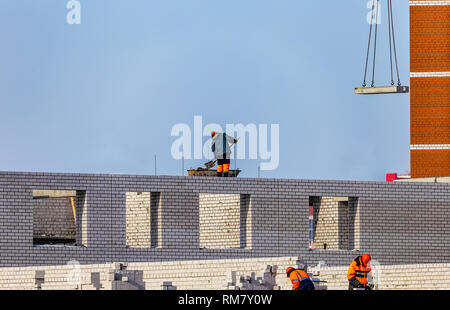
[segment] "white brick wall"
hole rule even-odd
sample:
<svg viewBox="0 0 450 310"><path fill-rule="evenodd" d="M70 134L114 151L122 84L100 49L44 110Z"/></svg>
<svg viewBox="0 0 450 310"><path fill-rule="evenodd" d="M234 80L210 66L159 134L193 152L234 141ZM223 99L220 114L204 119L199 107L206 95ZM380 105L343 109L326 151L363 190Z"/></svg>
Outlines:
<svg viewBox="0 0 450 310"><path fill-rule="evenodd" d="M303 180L181 177L130 175L70 174L0 172L0 267L64 265L71 260L76 260L83 264L107 263L117 261L134 263L143 262L154 262L301 256L309 264L313 265L322 260L326 261L329 266L343 266L360 253L367 252L385 265L424 263L449 263L450 235L441 232L450 231L450 192L448 183L404 183ZM78 238L87 247L33 247L33 208L32 189L53 190L77 190ZM336 197L357 197L358 209L354 227L356 247L362 252L344 250L308 251L308 219L309 197ZM241 207L239 222L235 216L232 248L201 248L200 243L200 193L242 196L249 198L247 217L243 216ZM151 212L151 240L158 240L158 247L126 248L126 192L141 192L160 193L155 200L155 212Z"/></svg>
<svg viewBox="0 0 450 310"><path fill-rule="evenodd" d="M127 269L143 271L145 286L147 290L162 290L164 282L170 282L178 290L224 290L236 287L242 289L250 288L248 279L254 282L265 278L266 270L268 265L273 268L275 283L268 283L268 286L260 285L257 289L266 289L273 288L273 284L283 290L291 290L291 284L285 273L285 269L289 266L297 267L299 257L271 257L267 258L189 261L128 263ZM91 282L91 272L99 272L102 289L111 289L111 283L107 273L114 268L114 264L81 265L81 281L77 283L68 282L72 269L69 265L57 266L40 266L16 268L0 268L0 289L36 289L34 277L36 269L45 271L45 282L41 285L42 289L94 289ZM387 290L409 289L414 290L429 289L450 290L450 264L413 264L411 265L393 265L374 267L376 289ZM309 266L308 272L313 279L327 281L324 285L329 290L348 290L348 284L346 277L348 266L328 267Z"/></svg>
<svg viewBox="0 0 450 310"><path fill-rule="evenodd" d="M141 247L145 248L151 246L151 232L150 209L151 201L150 203L151 192L126 192L126 245L132 247Z"/></svg>
<svg viewBox="0 0 450 310"><path fill-rule="evenodd" d="M240 248L240 229L241 225L240 216L240 210L241 202L239 194L213 194L199 193L199 205L200 243L200 247L211 248Z"/></svg>
<svg viewBox="0 0 450 310"><path fill-rule="evenodd" d="M381 290L446 290L450 289L450 264L411 264L407 265L395 265L381 266L373 268L374 278L374 282L376 285L376 289ZM346 277L348 266L343 266L339 267L330 267L320 268L318 279L327 281L327 288L330 290L344 290L348 289L348 281Z"/></svg>
<svg viewBox="0 0 450 310"><path fill-rule="evenodd" d="M357 199L347 198L348 201L341 201L336 197L313 197L312 201L314 208L314 247L317 249L324 249L326 243L326 249L331 250L351 250L359 246L359 216L357 208L358 203Z"/></svg>

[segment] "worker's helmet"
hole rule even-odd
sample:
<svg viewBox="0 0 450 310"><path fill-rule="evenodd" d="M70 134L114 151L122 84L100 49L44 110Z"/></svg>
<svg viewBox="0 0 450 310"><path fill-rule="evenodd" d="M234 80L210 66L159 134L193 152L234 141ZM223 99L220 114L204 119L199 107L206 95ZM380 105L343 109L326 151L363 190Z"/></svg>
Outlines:
<svg viewBox="0 0 450 310"><path fill-rule="evenodd" d="M296 270L292 267L288 267L286 270L287 277L289 277L289 274L294 270Z"/></svg>
<svg viewBox="0 0 450 310"><path fill-rule="evenodd" d="M213 138L216 133L214 130L211 134L211 138L212 136Z"/></svg>
<svg viewBox="0 0 450 310"><path fill-rule="evenodd" d="M370 254L363 254L362 257L362 261L366 266L367 264L371 259L371 258Z"/></svg>

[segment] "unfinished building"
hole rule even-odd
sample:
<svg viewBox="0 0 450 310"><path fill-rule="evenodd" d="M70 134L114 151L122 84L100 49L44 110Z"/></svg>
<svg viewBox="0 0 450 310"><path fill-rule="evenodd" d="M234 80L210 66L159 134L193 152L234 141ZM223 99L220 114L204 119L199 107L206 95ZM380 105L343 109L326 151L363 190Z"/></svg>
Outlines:
<svg viewBox="0 0 450 310"><path fill-rule="evenodd" d="M235 273L248 276L260 270L261 278L267 277L266 264L276 269L300 259L310 267L325 263L330 268L347 268L352 259L364 252L370 252L375 260L385 268L415 264L449 264L450 236L441 232L450 231L450 183L374 182L264 179L115 175L0 172L0 241L1 245L0 276L2 288L9 288L27 281L35 285L36 270L44 272L46 280L62 278L57 273L67 273L68 266L79 264L79 270L90 273L80 278L88 280L87 287L99 287L90 282L92 273L98 273L102 280L119 281L107 276L114 263L121 263L128 266L127 272L143 272L142 279L135 287L158 288L223 288L240 286ZM207 276L209 268L223 272L216 277ZM287 286L282 273L274 285ZM195 269L181 271L184 262ZM196 281L190 276L194 271L199 273ZM337 281L346 281L344 272ZM242 261L242 267L237 267L236 259ZM313 221L312 230L310 224L311 212ZM58 282L59 286L68 284Z"/></svg>
<svg viewBox="0 0 450 310"><path fill-rule="evenodd" d="M448 177L450 173L449 89L450 81L450 1L410 0L411 82L411 180L396 183L337 181L192 177L147 176L96 174L67 174L0 172L0 289L290 289L290 284L283 271L288 266L306 263L311 274L326 282L329 289L347 289L346 271L352 259L366 252L371 253L377 271L378 289L450 289L450 182L439 183L438 177ZM411 182L418 178L435 178L435 183Z"/></svg>

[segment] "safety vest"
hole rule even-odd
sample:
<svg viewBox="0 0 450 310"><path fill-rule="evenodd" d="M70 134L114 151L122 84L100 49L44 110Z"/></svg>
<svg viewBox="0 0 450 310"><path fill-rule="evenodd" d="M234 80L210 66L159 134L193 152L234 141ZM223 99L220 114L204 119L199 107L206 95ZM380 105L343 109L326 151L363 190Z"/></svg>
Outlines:
<svg viewBox="0 0 450 310"><path fill-rule="evenodd" d="M353 260L349 267L348 273L347 275L347 279L356 278L361 284L366 285L368 282L368 276L371 270L372 269L363 264L362 260L362 256L359 256Z"/></svg>
<svg viewBox="0 0 450 310"><path fill-rule="evenodd" d="M298 290L300 286L300 282L301 282L306 279L309 279L309 276L305 271L301 270L293 270L289 273L289 277L293 285L292 291L293 290Z"/></svg>

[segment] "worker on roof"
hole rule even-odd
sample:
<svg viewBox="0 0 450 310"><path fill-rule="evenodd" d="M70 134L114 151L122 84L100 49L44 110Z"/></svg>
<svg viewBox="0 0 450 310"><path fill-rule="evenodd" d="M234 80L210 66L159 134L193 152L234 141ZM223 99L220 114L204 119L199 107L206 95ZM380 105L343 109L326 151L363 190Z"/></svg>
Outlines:
<svg viewBox="0 0 450 310"><path fill-rule="evenodd" d="M217 160L217 177L229 177L230 162L231 146L239 141L235 139L224 133L216 133L214 130L211 134L212 142L212 151L214 155Z"/></svg>
<svg viewBox="0 0 450 310"><path fill-rule="evenodd" d="M286 270L287 277L291 280L293 287L292 285L292 290L299 290L304 291L315 290L314 285L309 276L306 271L305 273L304 267L299 269L295 269L292 267L288 267Z"/></svg>
<svg viewBox="0 0 450 310"><path fill-rule="evenodd" d="M355 288L364 288L367 290L371 290L371 288L368 284L368 276L372 270L367 266L371 260L370 254L364 254L361 256L359 256L353 260L348 269L347 278L349 282L349 290L353 290Z"/></svg>

